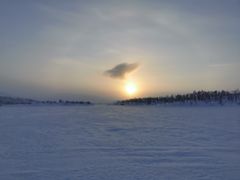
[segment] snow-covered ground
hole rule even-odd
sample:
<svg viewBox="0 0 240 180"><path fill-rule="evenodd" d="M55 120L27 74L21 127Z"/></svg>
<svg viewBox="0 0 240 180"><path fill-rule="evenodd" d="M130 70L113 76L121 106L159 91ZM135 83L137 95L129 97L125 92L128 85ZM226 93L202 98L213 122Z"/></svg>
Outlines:
<svg viewBox="0 0 240 180"><path fill-rule="evenodd" d="M211 180L240 180L240 107L166 107L144 106L120 106L96 105L93 106L0 106L0 180L7 180L162 180L194 180L198 179Z"/></svg>

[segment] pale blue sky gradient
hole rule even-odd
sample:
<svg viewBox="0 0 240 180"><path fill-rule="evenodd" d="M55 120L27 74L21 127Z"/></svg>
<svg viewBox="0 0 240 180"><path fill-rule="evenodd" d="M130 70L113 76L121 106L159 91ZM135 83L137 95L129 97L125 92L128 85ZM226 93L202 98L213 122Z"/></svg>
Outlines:
<svg viewBox="0 0 240 180"><path fill-rule="evenodd" d="M0 93L18 96L34 97L38 98L45 97L65 97L72 98L79 97L83 99L102 100L112 100L125 97L122 92L123 80L112 79L103 75L103 72L121 63L140 63L139 68L128 77L139 85L139 96L150 96L168 94L179 92L190 92L194 90L209 90L220 89L233 90L240 87L240 32L240 0L130 0L126 1L102 0L95 1L59 0L38 0L34 1L28 0L2 0L0 6Z"/></svg>

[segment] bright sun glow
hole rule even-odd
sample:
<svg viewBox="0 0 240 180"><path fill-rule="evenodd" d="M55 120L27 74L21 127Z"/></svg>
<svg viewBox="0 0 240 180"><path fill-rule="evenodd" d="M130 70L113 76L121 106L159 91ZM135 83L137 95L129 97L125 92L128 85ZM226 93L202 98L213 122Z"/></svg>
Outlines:
<svg viewBox="0 0 240 180"><path fill-rule="evenodd" d="M137 89L136 85L133 83L129 83L125 85L125 90L128 95L132 95L136 93Z"/></svg>

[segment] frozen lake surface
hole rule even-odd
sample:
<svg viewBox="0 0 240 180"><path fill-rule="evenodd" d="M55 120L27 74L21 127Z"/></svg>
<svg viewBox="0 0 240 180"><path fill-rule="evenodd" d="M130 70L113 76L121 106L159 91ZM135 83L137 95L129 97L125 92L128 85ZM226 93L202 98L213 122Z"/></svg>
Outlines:
<svg viewBox="0 0 240 180"><path fill-rule="evenodd" d="M211 180L240 180L240 107L169 107L139 106L139 107L96 105L93 106L0 106L0 180L7 180L162 180L194 180L198 179Z"/></svg>

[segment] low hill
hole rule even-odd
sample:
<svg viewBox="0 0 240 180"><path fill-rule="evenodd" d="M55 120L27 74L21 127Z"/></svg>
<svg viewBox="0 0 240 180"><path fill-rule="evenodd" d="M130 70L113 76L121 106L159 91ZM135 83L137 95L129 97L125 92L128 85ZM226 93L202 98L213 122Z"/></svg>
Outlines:
<svg viewBox="0 0 240 180"><path fill-rule="evenodd" d="M60 105L89 105L93 104L89 101L72 101L64 100L54 101L50 100L44 101L40 101L31 99L21 98L10 97L4 96L0 96L0 105L9 105L26 104L48 104L55 105L53 104Z"/></svg>
<svg viewBox="0 0 240 180"><path fill-rule="evenodd" d="M4 96L0 96L0 105L6 105L21 104L30 104L37 103L38 101L30 99L21 98L9 97Z"/></svg>

